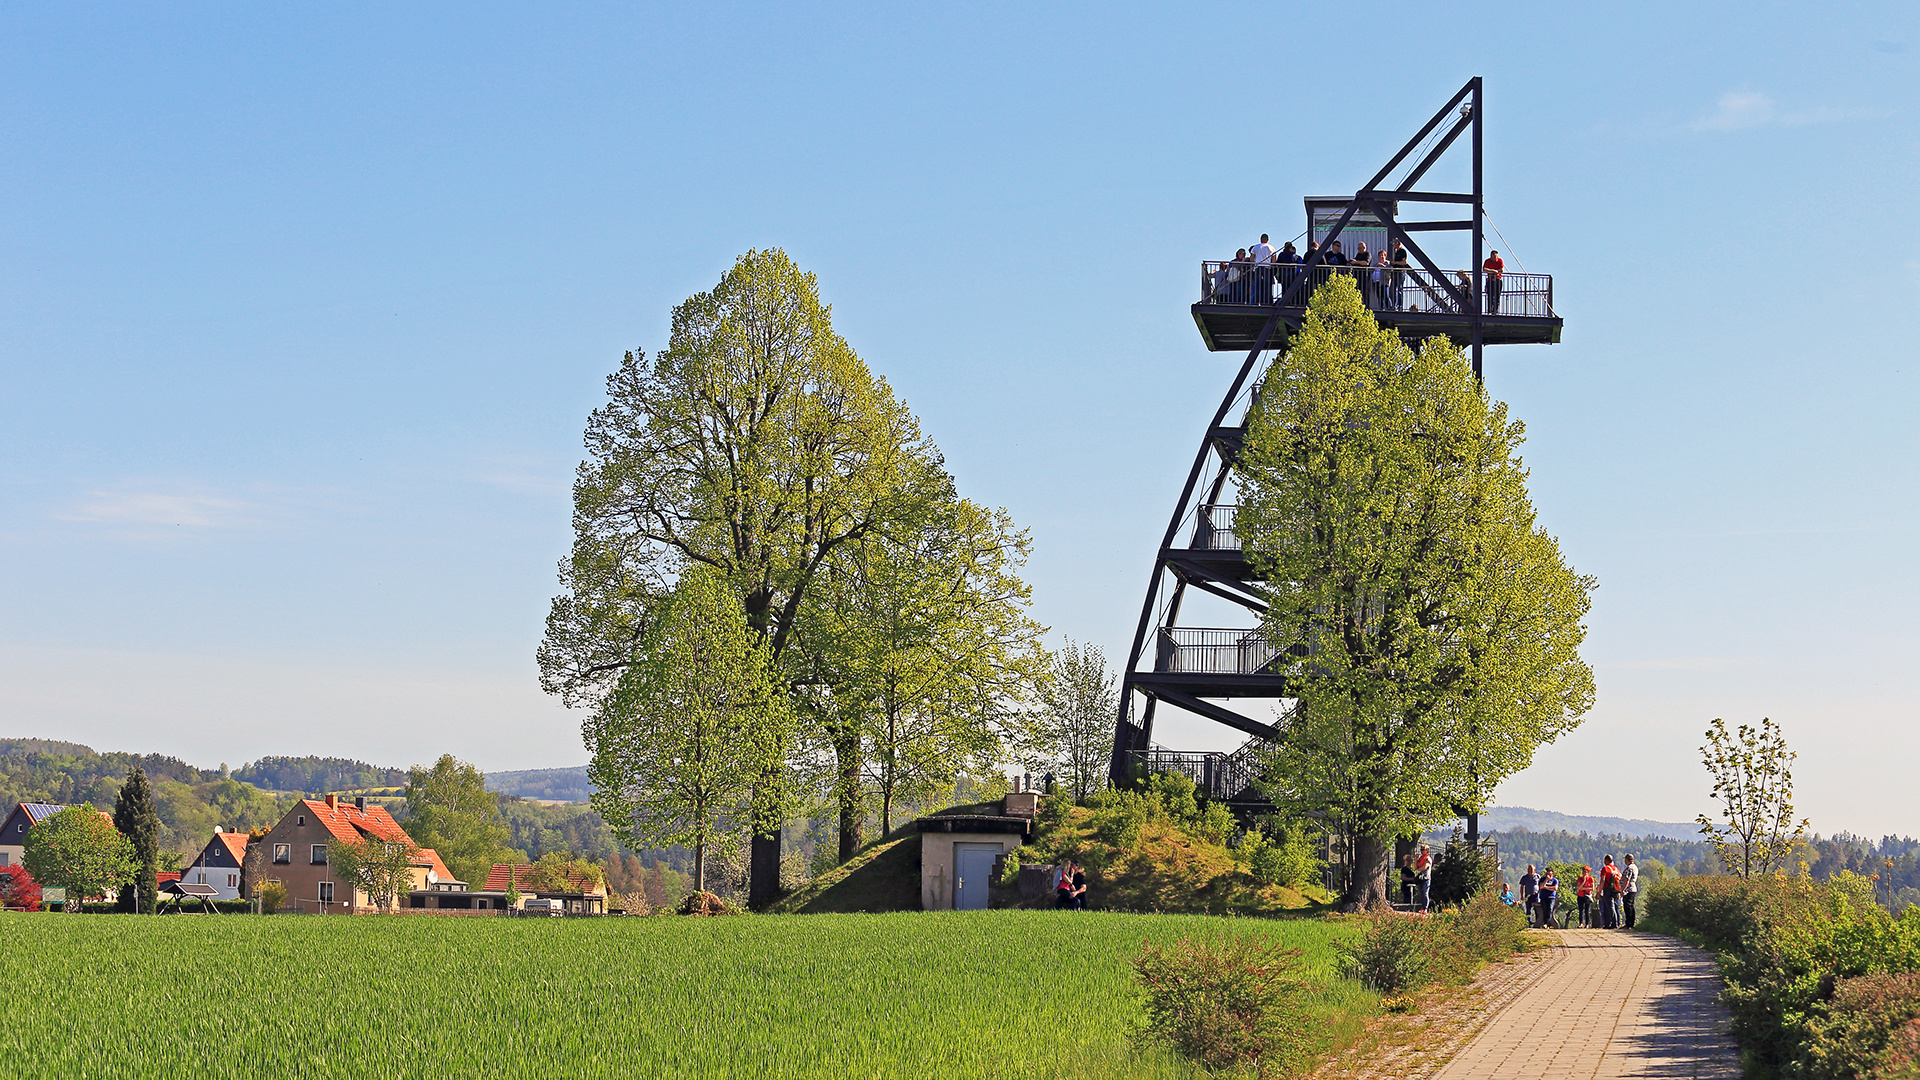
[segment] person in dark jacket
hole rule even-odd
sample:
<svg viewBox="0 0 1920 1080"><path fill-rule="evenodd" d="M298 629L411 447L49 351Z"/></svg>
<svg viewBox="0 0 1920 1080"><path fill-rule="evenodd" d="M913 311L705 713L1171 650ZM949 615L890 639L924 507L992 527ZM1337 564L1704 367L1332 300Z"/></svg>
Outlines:
<svg viewBox="0 0 1920 1080"><path fill-rule="evenodd" d="M1520 879L1520 888L1529 927L1535 925L1534 919L1537 902L1537 893L1539 877L1533 864L1529 864L1524 875Z"/></svg>
<svg viewBox="0 0 1920 1080"><path fill-rule="evenodd" d="M1538 906L1541 913L1541 928L1548 928L1552 927L1554 911L1559 885L1557 877L1549 865L1540 876L1536 893Z"/></svg>

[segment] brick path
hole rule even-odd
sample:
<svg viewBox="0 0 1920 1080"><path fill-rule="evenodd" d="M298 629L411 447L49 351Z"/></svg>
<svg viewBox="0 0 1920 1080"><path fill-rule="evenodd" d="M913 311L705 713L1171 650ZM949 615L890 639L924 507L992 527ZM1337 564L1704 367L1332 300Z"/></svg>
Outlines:
<svg viewBox="0 0 1920 1080"><path fill-rule="evenodd" d="M1560 942L1524 989L1437 1073L1436 1080L1561 1080L1565 1078L1649 1078L1737 1080L1741 1074L1734 1045L1726 1033L1728 1016L1716 999L1721 983L1711 955L1673 939L1644 933L1580 930L1550 931Z"/></svg>

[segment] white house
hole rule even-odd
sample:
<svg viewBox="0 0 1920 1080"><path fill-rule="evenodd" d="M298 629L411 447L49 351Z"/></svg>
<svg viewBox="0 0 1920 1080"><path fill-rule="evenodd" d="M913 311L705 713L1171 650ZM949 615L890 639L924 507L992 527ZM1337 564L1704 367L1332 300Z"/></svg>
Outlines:
<svg viewBox="0 0 1920 1080"><path fill-rule="evenodd" d="M218 890L215 900L232 900L241 898L240 883L241 869L248 843L248 834L240 832L228 832L216 827L215 833L207 846L183 872L180 880L185 883L209 885Z"/></svg>

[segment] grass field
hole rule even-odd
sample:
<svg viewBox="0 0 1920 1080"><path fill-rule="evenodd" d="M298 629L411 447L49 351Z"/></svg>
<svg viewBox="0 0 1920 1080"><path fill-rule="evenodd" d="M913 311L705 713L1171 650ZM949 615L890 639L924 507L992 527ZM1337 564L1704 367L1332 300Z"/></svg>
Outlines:
<svg viewBox="0 0 1920 1080"><path fill-rule="evenodd" d="M33 1076L133 1076L174 1068L206 1077L564 1076L569 1077L1183 1077L1194 1073L1164 1054L1136 1054L1126 1035L1139 1012L1127 963L1145 938L1165 943L1188 934L1248 934L1278 938L1303 950L1317 983L1318 1030L1330 1039L1378 1007L1367 991L1332 976L1332 941L1354 929L1322 920L1239 920L1184 916L997 911L992 912L573 920L335 917L0 915L0 1020L24 1053L13 1060Z"/></svg>

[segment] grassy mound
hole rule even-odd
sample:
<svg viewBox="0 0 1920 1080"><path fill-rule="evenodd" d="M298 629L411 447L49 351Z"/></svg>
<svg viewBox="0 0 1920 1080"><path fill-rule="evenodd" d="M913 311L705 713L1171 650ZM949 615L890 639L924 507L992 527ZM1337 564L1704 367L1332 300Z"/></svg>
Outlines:
<svg viewBox="0 0 1920 1080"><path fill-rule="evenodd" d="M813 882L778 901L769 911L779 914L805 914L913 911L920 910L920 841L917 833L897 830L887 838L863 849L848 861L817 877Z"/></svg>

